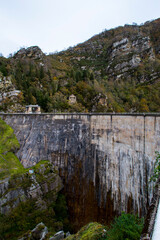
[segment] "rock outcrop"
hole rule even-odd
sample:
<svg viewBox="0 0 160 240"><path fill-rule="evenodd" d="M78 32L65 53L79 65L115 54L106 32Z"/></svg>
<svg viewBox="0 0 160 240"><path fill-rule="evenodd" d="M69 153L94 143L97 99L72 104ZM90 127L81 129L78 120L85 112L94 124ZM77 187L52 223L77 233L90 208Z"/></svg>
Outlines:
<svg viewBox="0 0 160 240"><path fill-rule="evenodd" d="M42 222L40 223L31 231L29 231L29 233L24 234L24 236L23 237L18 239L19 240L26 240L30 239L35 240L45 240L46 238L46 236L48 232L48 229Z"/></svg>
<svg viewBox="0 0 160 240"><path fill-rule="evenodd" d="M46 235L48 235L48 229L44 224L44 223L40 222L42 223L40 223L32 230L24 234L23 237L22 237L17 240L31 240L29 239L34 240L63 240L65 238L64 235L64 231L60 231L55 234L53 234L55 235L50 237Z"/></svg>
<svg viewBox="0 0 160 240"><path fill-rule="evenodd" d="M14 56L14 58L27 58L25 57L31 58L36 60L37 59L41 60L44 56L44 54L38 46L30 46L32 47L25 48L21 48Z"/></svg>
<svg viewBox="0 0 160 240"><path fill-rule="evenodd" d="M109 64L107 68L107 71L110 76L114 75L118 77L124 77L125 72L128 76L128 71L132 71L133 70L140 65L142 61L146 56L151 60L155 60L155 57L151 42L149 37L137 36L133 39L124 38L121 40L113 43L111 48L110 51Z"/></svg>
<svg viewBox="0 0 160 240"><path fill-rule="evenodd" d="M5 77L7 76L3 76L3 75L0 71L0 109L4 110L8 112L24 112L24 109L22 101L23 101L23 94L20 90L16 90L15 86L13 83L13 77L11 76Z"/></svg>
<svg viewBox="0 0 160 240"><path fill-rule="evenodd" d="M53 165L52 165L46 161L44 161L38 165L40 166L35 168L37 169L31 170L26 170L26 173L15 175L12 176L14 177L9 177L4 179L0 181L0 213L2 214L6 214L10 212L15 208L17 207L19 203L26 202L26 201L31 199L36 201L36 204L39 209L43 209L47 208L47 204L51 202L56 200L57 194L62 188L63 186L62 182L58 174ZM46 195L50 192L51 198L46 199ZM33 173L29 173L32 172L33 170Z"/></svg>
<svg viewBox="0 0 160 240"><path fill-rule="evenodd" d="M95 240L102 239L106 239L107 235L106 227L104 227L104 226L100 224L95 222L92 222L82 227L76 234L68 236L66 239L67 240L79 240L77 239L81 240L85 239L90 240L94 239Z"/></svg>

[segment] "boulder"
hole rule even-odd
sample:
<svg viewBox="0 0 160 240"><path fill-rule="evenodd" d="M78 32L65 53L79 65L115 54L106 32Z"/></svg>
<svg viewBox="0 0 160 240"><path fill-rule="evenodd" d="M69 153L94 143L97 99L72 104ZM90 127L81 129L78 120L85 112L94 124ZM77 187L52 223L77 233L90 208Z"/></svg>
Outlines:
<svg viewBox="0 0 160 240"><path fill-rule="evenodd" d="M48 229L42 222L38 224L31 232L29 231L28 233L24 234L25 235L21 238L17 240L26 240L30 239L35 240L44 240L48 232Z"/></svg>
<svg viewBox="0 0 160 240"><path fill-rule="evenodd" d="M57 232L52 238L51 236L49 240L63 240L64 238L64 231L61 231Z"/></svg>

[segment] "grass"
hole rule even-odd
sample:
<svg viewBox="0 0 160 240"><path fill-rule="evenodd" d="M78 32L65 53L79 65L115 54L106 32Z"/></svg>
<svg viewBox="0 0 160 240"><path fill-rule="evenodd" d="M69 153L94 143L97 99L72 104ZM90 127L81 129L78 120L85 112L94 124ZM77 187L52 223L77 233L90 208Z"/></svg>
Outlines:
<svg viewBox="0 0 160 240"><path fill-rule="evenodd" d="M0 118L0 153L2 154L9 151L13 152L17 150L20 146L18 141L14 133L13 129L2 120Z"/></svg>
<svg viewBox="0 0 160 240"><path fill-rule="evenodd" d="M71 235L68 237L67 236L67 240L95 240L106 239L106 234L107 232L106 227L105 227L99 223L95 222L91 222L93 223L90 223L86 225L79 230L77 234Z"/></svg>
<svg viewBox="0 0 160 240"><path fill-rule="evenodd" d="M35 165L31 168L35 170L40 168L41 166L42 165L47 166L49 164L49 160L42 160L40 161Z"/></svg>
<svg viewBox="0 0 160 240"><path fill-rule="evenodd" d="M25 172L25 169L24 168L17 157L11 152L9 152L4 155L1 155L0 153L0 179L7 177L13 174L21 173Z"/></svg>
<svg viewBox="0 0 160 240"><path fill-rule="evenodd" d="M14 153L19 149L20 145L14 133L13 129L2 120L0 118L0 179L11 176L12 174L21 173L25 172L26 171L22 165L19 160Z"/></svg>

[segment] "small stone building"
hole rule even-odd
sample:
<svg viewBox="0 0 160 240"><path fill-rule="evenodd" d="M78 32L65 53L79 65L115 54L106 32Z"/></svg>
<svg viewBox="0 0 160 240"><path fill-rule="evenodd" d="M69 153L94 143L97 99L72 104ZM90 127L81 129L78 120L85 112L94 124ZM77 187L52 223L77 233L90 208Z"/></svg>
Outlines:
<svg viewBox="0 0 160 240"><path fill-rule="evenodd" d="M71 96L70 94L69 100L69 104L73 104L77 102L76 97L76 96L72 94Z"/></svg>
<svg viewBox="0 0 160 240"><path fill-rule="evenodd" d="M38 113L36 114L41 113L40 106L36 105L29 105L27 106L26 107L26 112L25 113L29 114L34 113Z"/></svg>

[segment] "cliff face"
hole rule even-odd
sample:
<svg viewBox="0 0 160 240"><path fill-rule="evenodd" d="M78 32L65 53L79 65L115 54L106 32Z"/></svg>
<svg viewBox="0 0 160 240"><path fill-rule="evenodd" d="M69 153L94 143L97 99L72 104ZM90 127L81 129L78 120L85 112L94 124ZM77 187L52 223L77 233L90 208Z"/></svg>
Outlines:
<svg viewBox="0 0 160 240"><path fill-rule="evenodd" d="M43 159L49 160L54 166L58 166L60 174L64 181L64 186L69 208L71 219L76 228L81 226L90 221L109 222L115 214L119 214L122 211L133 211L141 216L146 213L146 209L152 197L152 186L148 183L153 170L155 150L159 150L160 144L160 138L159 134L160 128L160 115L124 115L108 114L100 115L96 114L92 115L88 114L67 114L55 115L51 114L33 115L18 114L12 115L0 115L13 129L20 143L21 147L17 155L25 167L34 165L39 161Z"/></svg>
<svg viewBox="0 0 160 240"><path fill-rule="evenodd" d="M67 215L67 210L66 206L65 197L59 192L63 187L62 181L58 174L58 172L52 164L47 161L41 161L32 168L32 174L31 169L27 169L22 173L14 174L0 180L0 239L3 240L16 240L26 232L30 235L31 231L30 230L34 228L36 224L40 222L44 222L49 228L49 235L61 229L65 228L68 222ZM26 240L27 235L23 236ZM34 239L40 239L39 237ZM59 211L58 213L57 208Z"/></svg>
<svg viewBox="0 0 160 240"><path fill-rule="evenodd" d="M114 42L110 50L110 53L108 61L109 61L109 64L106 70L110 76L110 77L114 76L117 81L119 78L126 77L131 77L129 73L127 72L133 72L141 63L146 56L150 61L154 61L155 60L155 56L151 43L150 38L149 36L145 37L141 36L135 36L135 37L131 39L125 38L121 39L120 41Z"/></svg>
<svg viewBox="0 0 160 240"><path fill-rule="evenodd" d="M29 174L29 170L25 173L6 178L0 181L0 212L1 214L5 214L9 213L15 208L19 205L19 203L25 202L28 200L35 200L36 202L37 207L42 210L42 209L46 209L48 205L51 201L55 201L57 197L57 193L61 190L63 186L61 180L53 166L51 166L46 160L44 163L39 165L39 168L33 169L36 171L32 174ZM50 193L50 198L45 196L48 196Z"/></svg>

